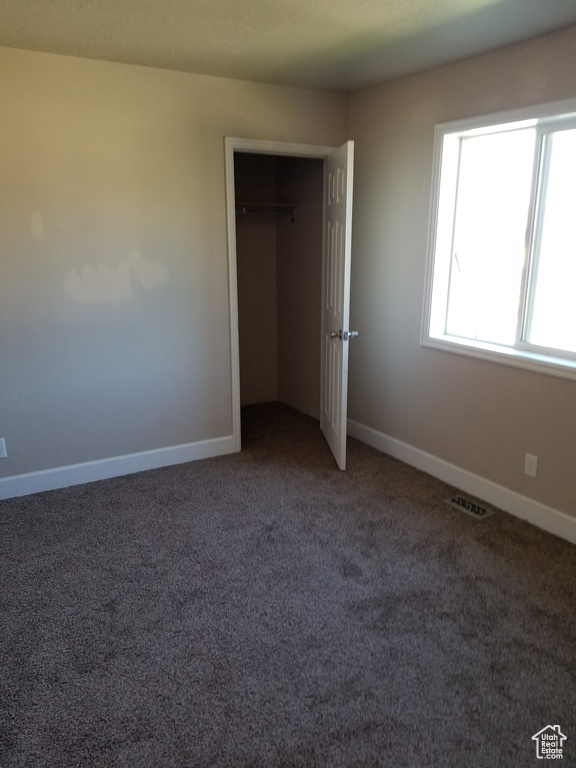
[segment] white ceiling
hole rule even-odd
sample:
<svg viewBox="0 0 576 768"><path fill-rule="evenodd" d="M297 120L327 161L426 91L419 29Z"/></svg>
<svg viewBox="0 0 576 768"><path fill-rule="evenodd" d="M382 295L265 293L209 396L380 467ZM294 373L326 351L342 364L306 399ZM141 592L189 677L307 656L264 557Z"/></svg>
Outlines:
<svg viewBox="0 0 576 768"><path fill-rule="evenodd" d="M191 72L299 86L345 91L357 90L388 79L452 61L576 23L576 0L0 0L0 45Z"/></svg>

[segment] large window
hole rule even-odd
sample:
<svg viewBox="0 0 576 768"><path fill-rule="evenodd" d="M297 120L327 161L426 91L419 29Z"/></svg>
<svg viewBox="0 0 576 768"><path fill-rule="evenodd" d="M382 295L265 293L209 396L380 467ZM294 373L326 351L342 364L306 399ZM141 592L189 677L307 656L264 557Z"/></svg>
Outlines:
<svg viewBox="0 0 576 768"><path fill-rule="evenodd" d="M576 378L576 101L513 114L437 126L427 289L423 334L424 344L551 372Z"/></svg>

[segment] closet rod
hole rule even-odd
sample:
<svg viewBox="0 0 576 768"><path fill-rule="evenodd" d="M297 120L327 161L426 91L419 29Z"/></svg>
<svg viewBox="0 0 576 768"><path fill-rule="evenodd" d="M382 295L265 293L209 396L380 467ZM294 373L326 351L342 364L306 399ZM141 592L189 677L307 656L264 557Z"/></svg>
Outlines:
<svg viewBox="0 0 576 768"><path fill-rule="evenodd" d="M277 214L290 214L293 223L295 217L296 205L288 203L236 203L235 208L237 213L245 214L251 212L255 212Z"/></svg>

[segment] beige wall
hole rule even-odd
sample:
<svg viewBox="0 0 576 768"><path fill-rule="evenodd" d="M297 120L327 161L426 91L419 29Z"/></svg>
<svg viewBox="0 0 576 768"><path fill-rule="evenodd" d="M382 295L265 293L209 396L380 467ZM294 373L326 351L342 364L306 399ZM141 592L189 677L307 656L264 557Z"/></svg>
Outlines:
<svg viewBox="0 0 576 768"><path fill-rule="evenodd" d="M434 124L440 122L576 96L576 27L555 34L355 94L350 101L350 137L356 141L356 163L352 278L352 325L360 331L360 338L350 349L350 418L501 485L576 516L576 382L424 348L419 345L426 254ZM535 479L523 475L525 452L539 456L538 475Z"/></svg>
<svg viewBox="0 0 576 768"><path fill-rule="evenodd" d="M223 139L225 135L316 144L340 144L346 137L346 99L337 95L51 55L0 48L0 179L0 435L7 440L8 458L0 462L1 477L218 437L231 433L231 392Z"/></svg>

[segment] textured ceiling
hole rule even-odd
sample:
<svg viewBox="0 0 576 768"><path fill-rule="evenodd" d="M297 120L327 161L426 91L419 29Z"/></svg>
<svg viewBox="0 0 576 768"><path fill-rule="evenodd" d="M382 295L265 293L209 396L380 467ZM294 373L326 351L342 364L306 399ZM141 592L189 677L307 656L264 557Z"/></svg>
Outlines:
<svg viewBox="0 0 576 768"><path fill-rule="evenodd" d="M0 0L0 45L98 59L267 82L344 91L356 90L382 81L478 53L576 23L576 0Z"/></svg>

